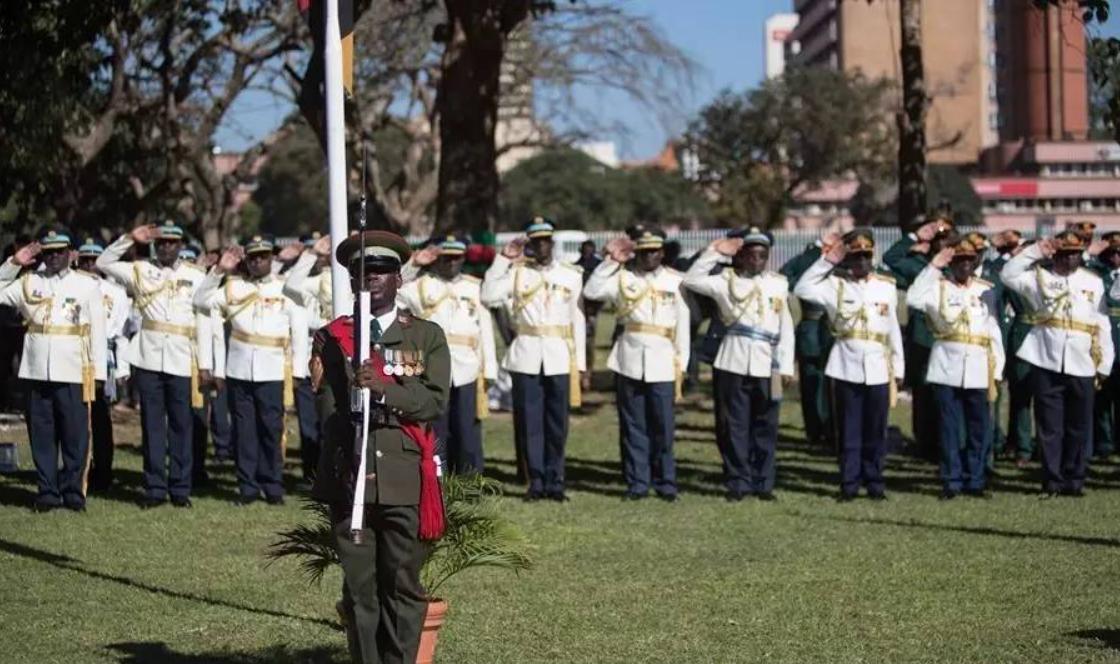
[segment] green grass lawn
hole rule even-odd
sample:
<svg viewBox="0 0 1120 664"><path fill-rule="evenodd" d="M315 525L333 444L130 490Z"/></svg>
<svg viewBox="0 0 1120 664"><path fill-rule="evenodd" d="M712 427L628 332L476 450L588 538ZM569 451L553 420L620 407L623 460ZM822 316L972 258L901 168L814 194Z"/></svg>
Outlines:
<svg viewBox="0 0 1120 664"><path fill-rule="evenodd" d="M1119 662L1120 652L1120 466L1094 469L1087 498L1041 501L1035 496L1037 470L1001 466L994 500L939 502L935 466L908 456L892 454L887 467L889 502L835 504L836 470L832 453L804 445L796 401L783 406L777 503L723 501L709 402L700 396L681 407L677 448L682 501L623 503L613 398L593 392L584 413L572 418L568 450L569 504L523 504L516 496L510 415L498 413L485 423L488 471L506 483L510 494L502 504L534 541L537 566L519 577L486 570L468 572L444 586L452 610L437 651L439 662ZM335 627L334 604L341 584L337 571L319 587L307 587L290 562L266 568L263 553L276 532L304 518L297 499L280 508L230 506L236 487L230 466L217 468L212 486L197 493L194 510L138 510L141 488L138 432L134 420L118 426L118 491L90 502L87 514L29 512L34 487L27 447L20 447L24 473L0 477L0 662L190 663L345 662L343 636ZM22 429L0 433L0 440L26 440ZM900 425L909 418L904 405L891 414Z"/></svg>

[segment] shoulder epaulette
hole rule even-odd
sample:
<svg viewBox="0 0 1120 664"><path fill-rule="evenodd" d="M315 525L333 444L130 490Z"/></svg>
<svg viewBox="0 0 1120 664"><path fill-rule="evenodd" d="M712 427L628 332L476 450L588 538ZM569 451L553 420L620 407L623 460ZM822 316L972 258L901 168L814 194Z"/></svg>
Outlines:
<svg viewBox="0 0 1120 664"><path fill-rule="evenodd" d="M871 278L887 282L892 284L896 283L896 279L893 275L885 274L877 272L873 272L868 276Z"/></svg>

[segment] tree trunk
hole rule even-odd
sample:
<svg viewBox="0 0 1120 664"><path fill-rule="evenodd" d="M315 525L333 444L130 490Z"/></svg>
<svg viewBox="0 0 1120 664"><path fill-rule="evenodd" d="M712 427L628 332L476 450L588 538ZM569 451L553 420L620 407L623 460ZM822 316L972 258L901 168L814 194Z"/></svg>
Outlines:
<svg viewBox="0 0 1120 664"><path fill-rule="evenodd" d="M921 39L922 35L921 20L922 0L900 0L901 45L900 54L902 73L903 112L898 115L899 135L899 176L898 221L903 228L908 227L926 210L926 146L925 123L929 102L926 91Z"/></svg>
<svg viewBox="0 0 1120 664"><path fill-rule="evenodd" d="M527 4L521 0L446 0L448 31L436 101L441 141L436 231L456 230L468 232L493 229L496 220L499 182L496 166L495 132L500 90L500 72L509 32L528 15Z"/></svg>

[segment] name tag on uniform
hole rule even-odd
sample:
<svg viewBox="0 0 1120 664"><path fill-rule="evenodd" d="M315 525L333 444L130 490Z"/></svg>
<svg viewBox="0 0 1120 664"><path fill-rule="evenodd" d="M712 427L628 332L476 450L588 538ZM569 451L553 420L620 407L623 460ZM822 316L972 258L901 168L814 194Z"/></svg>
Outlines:
<svg viewBox="0 0 1120 664"><path fill-rule="evenodd" d="M875 304L879 315L885 317L889 314L889 303L881 302Z"/></svg>
<svg viewBox="0 0 1120 664"><path fill-rule="evenodd" d="M778 297L771 297L771 304L772 308L775 313L780 313L782 309L783 305L783 299Z"/></svg>

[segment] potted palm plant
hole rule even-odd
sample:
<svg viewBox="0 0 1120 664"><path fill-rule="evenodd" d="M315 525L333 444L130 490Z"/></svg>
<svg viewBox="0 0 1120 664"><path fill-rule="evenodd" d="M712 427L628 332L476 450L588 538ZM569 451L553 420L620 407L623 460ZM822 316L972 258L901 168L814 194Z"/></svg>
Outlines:
<svg viewBox="0 0 1120 664"><path fill-rule="evenodd" d="M429 598L428 608L417 657L417 664L432 663L439 631L447 611L447 602L438 596L440 586L457 574L470 568L491 567L519 572L532 566L531 547L521 530L499 513L500 483L475 474L446 476L443 481L446 527L444 536L433 544L421 571L421 578ZM286 558L298 558L300 570L311 584L318 585L326 571L339 562L333 539L329 508L322 503L307 501L304 507L312 516L310 521L281 532L266 554L270 563ZM340 610L340 619L346 619Z"/></svg>

